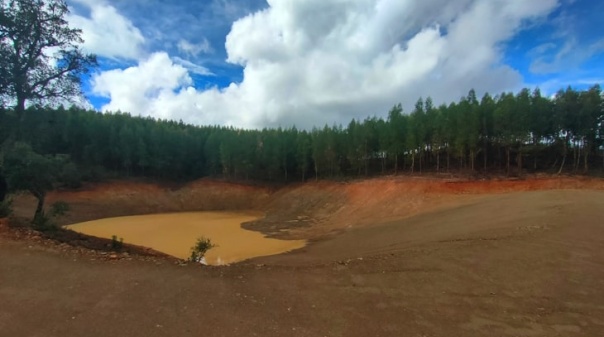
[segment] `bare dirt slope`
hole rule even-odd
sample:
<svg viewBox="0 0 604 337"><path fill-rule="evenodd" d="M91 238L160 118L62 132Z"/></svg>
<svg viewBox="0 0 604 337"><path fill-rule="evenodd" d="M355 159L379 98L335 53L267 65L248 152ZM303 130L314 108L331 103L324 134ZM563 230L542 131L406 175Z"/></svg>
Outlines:
<svg viewBox="0 0 604 337"><path fill-rule="evenodd" d="M167 260L102 262L88 257L22 241L0 239L0 336L255 336L600 336L604 328L604 194L601 180L546 180L496 183L383 180L345 184L317 183L276 191L266 190L266 204L257 207L269 214L269 221L252 225L270 232L278 232L277 219L288 219L297 236L306 235L314 240L307 248L284 255L256 259L226 268L181 267ZM294 210L289 213L273 209L290 198ZM397 203L402 192L415 201L412 207ZM387 202L391 204L371 204L370 198ZM309 197L316 192L321 202ZM371 206L376 210L371 222Z"/></svg>

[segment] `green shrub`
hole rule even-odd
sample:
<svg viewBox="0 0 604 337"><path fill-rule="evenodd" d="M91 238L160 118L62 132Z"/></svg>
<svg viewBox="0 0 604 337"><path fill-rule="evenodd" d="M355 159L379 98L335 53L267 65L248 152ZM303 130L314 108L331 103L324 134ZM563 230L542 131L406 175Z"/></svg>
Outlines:
<svg viewBox="0 0 604 337"><path fill-rule="evenodd" d="M52 204L49 212L43 212L35 216L32 222L33 228L40 231L53 231L58 229L59 227L56 221L59 217L66 215L70 208L68 203L61 201L59 201Z"/></svg>
<svg viewBox="0 0 604 337"><path fill-rule="evenodd" d="M119 238L119 241L118 238L116 235L112 235L111 244L111 249L119 251L120 250L123 248L123 238Z"/></svg>
<svg viewBox="0 0 604 337"><path fill-rule="evenodd" d="M9 217L12 213L12 199L7 197L4 201L0 202L0 218L2 218Z"/></svg>
<svg viewBox="0 0 604 337"><path fill-rule="evenodd" d="M33 228L36 230L44 232L49 231L54 231L58 229L58 226L52 217L43 212L40 212L42 213L36 215L33 220L32 223Z"/></svg>
<svg viewBox="0 0 604 337"><path fill-rule="evenodd" d="M205 255L208 251L217 246L212 243L210 239L202 236L197 239L195 245L191 249L191 254L188 261L195 262L199 262Z"/></svg>
<svg viewBox="0 0 604 337"><path fill-rule="evenodd" d="M69 212L70 208L69 204L63 201L57 201L51 205L51 209L50 214L51 216L56 218L59 217L64 216Z"/></svg>

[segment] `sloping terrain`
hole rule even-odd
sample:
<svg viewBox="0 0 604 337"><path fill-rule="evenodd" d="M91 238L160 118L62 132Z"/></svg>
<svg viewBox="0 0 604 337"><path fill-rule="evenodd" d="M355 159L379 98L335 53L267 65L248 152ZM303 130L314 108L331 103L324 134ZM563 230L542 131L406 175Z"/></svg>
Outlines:
<svg viewBox="0 0 604 337"><path fill-rule="evenodd" d="M140 261L136 259L107 262L25 241L15 241L0 237L0 336L176 336L488 336L601 336L604 326L604 182L595 179L551 178L514 181L468 182L402 178L339 183L320 182L277 189L235 185L231 191L221 182L200 182L177 190L141 184L122 189L119 184L94 187L85 191L54 194L51 199L69 201L73 208L72 220L104 215L125 215L119 212L171 211L230 207L218 202L233 197L235 208L261 210L268 216L265 220L245 225L281 237L305 237L313 240L307 247L287 254L250 260L227 268L182 267L167 260ZM28 199L18 199L19 213L28 211ZM166 200L167 204L154 209L154 203Z"/></svg>
<svg viewBox="0 0 604 337"><path fill-rule="evenodd" d="M524 180L493 180L471 181L455 179L444 179L409 177L389 177L347 182L329 182L323 181L289 185L281 188L239 184L208 180L201 180L182 186L168 186L150 183L117 181L110 183L88 185L78 190L53 192L48 197L48 202L65 201L71 205L71 210L65 218L59 219L62 225L115 216L190 211L258 211L264 213L266 217L243 226L271 236L300 239L318 239L352 228L378 225L385 222L405 218L429 211L448 208L467 203L486 195L525 191L568 189L581 189L604 190L604 181L599 179L558 177L533 178ZM34 198L26 194L17 198L15 205L17 216L30 217L36 204Z"/></svg>

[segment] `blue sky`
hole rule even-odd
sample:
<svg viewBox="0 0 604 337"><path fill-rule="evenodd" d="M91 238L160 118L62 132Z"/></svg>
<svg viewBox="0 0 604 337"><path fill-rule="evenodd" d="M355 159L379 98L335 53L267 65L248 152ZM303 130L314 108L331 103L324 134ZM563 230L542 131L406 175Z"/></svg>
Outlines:
<svg viewBox="0 0 604 337"><path fill-rule="evenodd" d="M597 83L604 83L604 33L597 28L604 9L604 2L595 0L565 1L541 22L520 32L505 46L506 62L520 71L526 84L532 86L540 86L551 93L562 87L570 85L577 88L586 88ZM532 67L542 59L551 66L541 70L537 67ZM542 46L543 51L539 50Z"/></svg>
<svg viewBox="0 0 604 337"><path fill-rule="evenodd" d="M592 0L429 0L420 2L409 0L351 0L335 1L313 0L128 0L67 0L71 7L70 23L82 29L86 50L98 55L101 65L85 83L86 96L95 109L106 111L126 111L136 115L183 120L189 123L231 125L242 127L289 126L308 127L347 122L351 119L385 115L391 106L401 101L408 112L418 98L431 96L437 104L456 100L474 87L479 95L487 91L493 94L525 87L540 87L547 95L569 85L583 89L604 79L604 34L599 28L604 2Z"/></svg>

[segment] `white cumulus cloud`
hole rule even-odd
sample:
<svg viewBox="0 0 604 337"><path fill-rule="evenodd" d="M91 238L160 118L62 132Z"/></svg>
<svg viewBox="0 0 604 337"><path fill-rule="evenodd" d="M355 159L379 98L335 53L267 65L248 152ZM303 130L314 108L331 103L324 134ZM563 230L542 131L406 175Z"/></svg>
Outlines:
<svg viewBox="0 0 604 337"><path fill-rule="evenodd" d="M141 113L167 119L175 113L170 110L158 110L157 107L161 104L161 100L173 97L175 88L183 88L191 85L192 81L185 68L172 62L166 53L154 53L147 59L140 62L138 66L123 69L116 69L96 74L92 80L93 91L98 95L111 98L111 102L102 109L114 111L120 110L126 112Z"/></svg>
<svg viewBox="0 0 604 337"><path fill-rule="evenodd" d="M178 119L201 124L226 124L244 127L285 126L296 125L300 127L347 122L352 118L363 118L372 114L384 115L393 104L400 102L408 109L421 96L432 96L436 103L456 100L472 88L493 93L516 88L522 84L522 75L502 62L502 44L523 29L525 22L548 15L558 4L557 0L526 1L522 0L371 0L268 0L269 7L237 20L226 38L227 61L243 67L243 80L226 88L195 89L186 69L163 53L159 53L131 68L100 73L94 79L93 91L112 100L104 109L129 111L135 114Z"/></svg>
<svg viewBox="0 0 604 337"><path fill-rule="evenodd" d="M71 26L81 29L84 41L83 48L88 52L107 58L137 59L142 56L141 49L146 40L138 28L134 26L132 22L117 11L116 8L102 1L84 0L72 0L86 7L90 10L90 16L85 16L73 13L69 15L68 20Z"/></svg>

